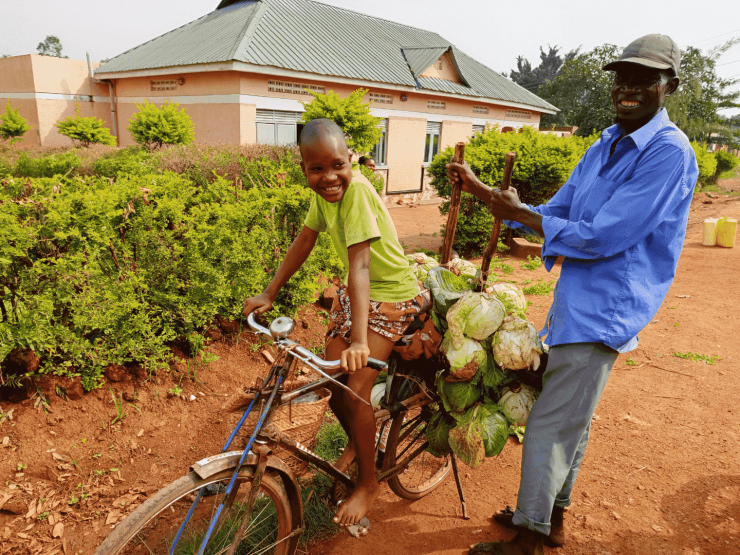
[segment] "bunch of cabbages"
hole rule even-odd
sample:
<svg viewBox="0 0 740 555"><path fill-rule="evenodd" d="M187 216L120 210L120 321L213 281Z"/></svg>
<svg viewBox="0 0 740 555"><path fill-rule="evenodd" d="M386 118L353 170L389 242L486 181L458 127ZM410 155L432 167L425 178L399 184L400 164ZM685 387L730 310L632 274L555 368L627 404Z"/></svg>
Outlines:
<svg viewBox="0 0 740 555"><path fill-rule="evenodd" d="M520 289L513 284L501 283L488 286L485 293L474 292L478 269L473 263L458 259L451 261L449 270L438 265L435 260L422 254L407 255L417 277L432 293L434 301L431 315L436 327L445 336L439 349L449 362L449 370L438 375L436 384L444 409L436 412L427 426L429 449L435 456L444 456L453 451L463 462L476 469L485 458L501 453L510 433L520 437L538 393L535 389L516 381L515 370L537 370L544 347L534 326L525 319L527 303Z"/></svg>

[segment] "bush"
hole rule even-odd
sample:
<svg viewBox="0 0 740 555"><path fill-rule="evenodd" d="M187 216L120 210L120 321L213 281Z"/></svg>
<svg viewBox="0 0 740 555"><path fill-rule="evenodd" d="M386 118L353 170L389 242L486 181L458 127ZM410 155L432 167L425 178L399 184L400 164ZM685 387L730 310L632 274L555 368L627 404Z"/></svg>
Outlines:
<svg viewBox="0 0 740 555"><path fill-rule="evenodd" d="M740 163L740 159L728 152L722 150L715 152L715 156L717 163L716 170L714 176L714 181L718 180L723 173L733 171Z"/></svg>
<svg viewBox="0 0 740 555"><path fill-rule="evenodd" d="M86 147L94 143L112 146L116 145L116 138L112 136L109 130L101 119L93 117L81 117L79 111L79 105L76 105L76 116L70 116L56 124L60 134L64 135Z"/></svg>
<svg viewBox="0 0 740 555"><path fill-rule="evenodd" d="M31 128L26 119L20 115L19 109L13 110L8 99L4 115L0 119L0 139L4 140L8 140L11 145L20 140L25 133Z"/></svg>
<svg viewBox="0 0 740 555"><path fill-rule="evenodd" d="M37 158L33 158L23 151L20 155L17 160L12 174L19 177L29 177L33 178L52 177L56 175L68 175L73 173L81 164L81 159L74 151L66 151L68 152L56 153Z"/></svg>
<svg viewBox="0 0 740 555"><path fill-rule="evenodd" d="M497 187L502 178L506 152L513 151L517 154L511 184L517 189L520 199L527 204L538 205L547 202L565 182L586 150L598 137L594 135L587 138L575 137L563 138L538 132L525 126L520 133L499 133L497 127L472 138L466 148L465 158L473 170L483 182L492 187ZM487 206L472 195L462 192L461 203L454 244L456 250L467 255L482 252L490 237L493 221ZM442 214L448 214L451 188L447 179L445 165L454 153L454 147L448 147L433 159L428 171L432 178L431 184L446 201L439 207Z"/></svg>
<svg viewBox="0 0 740 555"><path fill-rule="evenodd" d="M136 104L139 111L133 115L129 122L128 130L131 134L135 142L149 150L156 148L160 148L165 144L175 145L180 144L190 144L194 138L194 127L191 119L184 109L178 109L180 104L167 101L159 108L155 105L145 100L143 104Z"/></svg>
<svg viewBox="0 0 740 555"><path fill-rule="evenodd" d="M699 170L698 183L701 185L706 185L714 175L717 167L717 158L707 150L706 144L702 144L692 140L691 145L694 151Z"/></svg>
<svg viewBox="0 0 740 555"><path fill-rule="evenodd" d="M40 372L82 376L85 388L97 387L105 365L137 362L152 370L164 366L171 356L167 344L174 339L200 331L211 324L217 314L227 319L239 318L245 297L261 292L273 276L293 239L300 231L312 194L299 171L286 171L280 185L255 183L241 188L220 176L201 186L169 171L159 175L121 176L112 181L102 177L85 177L0 181L0 361L15 347L33 349L41 359ZM291 314L314 298L323 287L318 276L340 274L341 264L327 235L322 233L311 257L281 291L274 312ZM252 160L253 168L288 168L291 159L277 156L278 160Z"/></svg>
<svg viewBox="0 0 740 555"><path fill-rule="evenodd" d="M137 176L155 173L158 173L158 164L154 157L148 152L140 147L128 147L128 148L117 150L109 154L99 157L93 164L92 169L95 174L111 178L122 176Z"/></svg>
<svg viewBox="0 0 740 555"><path fill-rule="evenodd" d="M361 164L359 166L362 175L368 179L378 194L382 196L384 193L385 188L385 184L383 178L378 174L371 169Z"/></svg>

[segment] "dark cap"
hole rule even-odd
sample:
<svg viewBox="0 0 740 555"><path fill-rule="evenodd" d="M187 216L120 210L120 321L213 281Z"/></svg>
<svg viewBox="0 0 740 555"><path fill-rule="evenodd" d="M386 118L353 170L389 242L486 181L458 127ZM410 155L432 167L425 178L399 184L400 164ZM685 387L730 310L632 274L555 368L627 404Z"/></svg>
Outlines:
<svg viewBox="0 0 740 555"><path fill-rule="evenodd" d="M603 70L616 71L621 64L631 63L657 69L669 70L674 76L678 76L681 57L680 50L674 41L667 35L651 34L642 37L632 42L624 49L619 59L604 66Z"/></svg>

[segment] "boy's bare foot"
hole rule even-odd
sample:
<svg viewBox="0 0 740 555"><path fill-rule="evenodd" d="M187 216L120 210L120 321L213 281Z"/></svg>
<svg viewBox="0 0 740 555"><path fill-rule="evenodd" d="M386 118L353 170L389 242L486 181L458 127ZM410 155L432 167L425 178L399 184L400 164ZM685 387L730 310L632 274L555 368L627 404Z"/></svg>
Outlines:
<svg viewBox="0 0 740 555"><path fill-rule="evenodd" d="M471 547L469 554L472 555L544 555L544 546L543 542L544 536L536 532L526 529L522 529L513 540L502 542L487 542L479 543Z"/></svg>
<svg viewBox="0 0 740 555"><path fill-rule="evenodd" d="M377 498L380 492L379 484L373 480L370 484L365 484L359 483L349 498L340 505L333 520L335 524L342 526L350 526L359 522L365 515Z"/></svg>

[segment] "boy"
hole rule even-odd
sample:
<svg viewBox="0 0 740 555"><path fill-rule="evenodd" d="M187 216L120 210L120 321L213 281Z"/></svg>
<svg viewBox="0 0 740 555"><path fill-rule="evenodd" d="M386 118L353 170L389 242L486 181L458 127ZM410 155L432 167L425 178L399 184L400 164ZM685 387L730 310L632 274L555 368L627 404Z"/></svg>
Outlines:
<svg viewBox="0 0 740 555"><path fill-rule="evenodd" d="M337 124L327 119L316 119L305 125L299 140L303 172L314 195L302 230L289 249L274 278L261 295L246 300L244 314L254 311L259 314L269 310L279 290L306 260L315 245L319 232L325 231L330 234L336 250L348 273L346 282L336 293L331 311L333 321L327 336L326 360L341 360L341 368L348 376L347 385L367 402L378 372L366 367L368 356L385 361L423 304L417 282L400 246L394 225L384 204L370 184L358 171L354 175L344 135ZM349 437L349 442L336 466L344 472L357 457L359 475L357 485L350 498L341 505L334 518L335 523L346 526L358 523L378 496L379 486L375 476L374 448L375 422L372 408L341 389L333 387L330 405Z"/></svg>

